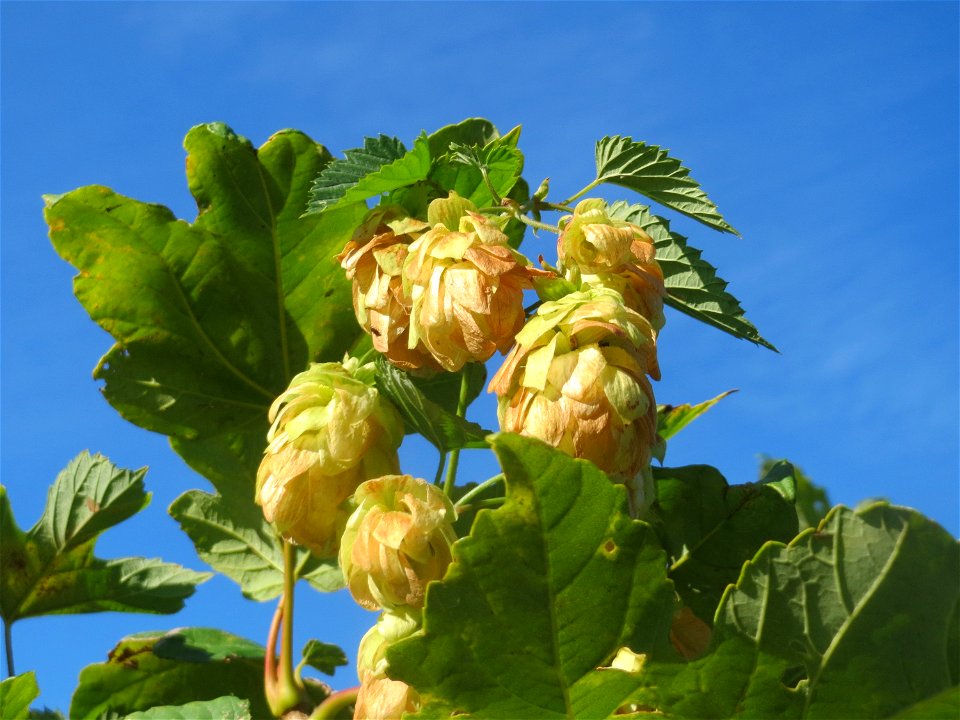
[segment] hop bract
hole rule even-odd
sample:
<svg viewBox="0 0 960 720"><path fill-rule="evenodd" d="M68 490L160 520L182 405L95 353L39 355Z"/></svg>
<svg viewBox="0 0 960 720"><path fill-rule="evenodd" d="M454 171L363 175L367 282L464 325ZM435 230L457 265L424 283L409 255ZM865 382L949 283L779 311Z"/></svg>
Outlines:
<svg viewBox="0 0 960 720"><path fill-rule="evenodd" d="M355 706L354 718L362 718L366 720L399 720L404 712L414 712L419 709L419 695L412 687L400 681L391 680L387 675L386 650L392 640L381 633L381 621L364 635L359 647L357 664L360 689Z"/></svg>
<svg viewBox="0 0 960 720"><path fill-rule="evenodd" d="M517 337L517 343L488 387L499 396L498 413L501 430L536 437L573 456L589 460L628 487L633 510L638 513L649 501L649 463L657 427L656 404L647 373L657 374L653 329L646 318L625 306L618 292L602 288L572 293L558 301L544 303Z"/></svg>
<svg viewBox="0 0 960 720"><path fill-rule="evenodd" d="M461 197L433 200L428 211L432 228L411 244L404 267L405 292L411 299L410 335L408 344L412 347L421 342L445 370L457 371L470 361L484 362L497 350L507 351L524 322L523 291L532 287L532 277L543 272L530 267L526 258L508 246L508 237L493 223L481 215L470 211L471 205Z"/></svg>
<svg viewBox="0 0 960 720"><path fill-rule="evenodd" d="M338 258L352 284L354 310L359 324L372 336L373 346L395 364L406 369L439 369L439 365L421 343L409 344L409 331L410 300L403 291L402 270L408 251L408 245L430 227L427 223L408 217L400 207L387 206L372 210L357 230Z"/></svg>
<svg viewBox="0 0 960 720"><path fill-rule="evenodd" d="M353 501L356 508L347 522L340 551L340 562L349 591L360 605L369 609L383 608L422 607L427 583L442 578L451 560L451 545L456 539L452 524L455 518L454 507L442 491L424 480L406 475L388 475L364 483L357 488Z"/></svg>
<svg viewBox="0 0 960 720"><path fill-rule="evenodd" d="M342 363L318 363L294 377L288 389L276 399L270 409L269 418L272 424L267 436L268 445L257 475L256 499L268 521L273 522L284 537L305 546L321 557L336 556L340 538L349 510L341 506L361 482L369 478L397 471L399 466L397 451L403 436L402 419L394 408L380 396L374 385L374 367L372 363L361 366L355 358L348 358Z"/></svg>
<svg viewBox="0 0 960 720"><path fill-rule="evenodd" d="M656 332L664 326L663 301L665 294L663 274L655 258L655 248L652 239L640 226L610 217L606 202L599 199L586 199L577 204L573 214L561 218L559 225L562 230L558 240L558 257L568 280L588 285L609 287L621 293L627 305L646 317Z"/></svg>

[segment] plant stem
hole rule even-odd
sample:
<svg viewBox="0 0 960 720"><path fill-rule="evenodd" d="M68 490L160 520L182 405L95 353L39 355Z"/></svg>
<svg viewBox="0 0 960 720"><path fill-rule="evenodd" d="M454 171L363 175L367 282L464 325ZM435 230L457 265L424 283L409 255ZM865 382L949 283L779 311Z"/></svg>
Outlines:
<svg viewBox="0 0 960 720"><path fill-rule="evenodd" d="M458 516L465 513L486 508L493 508L500 507L506 501L506 497L499 497L480 500L474 503L463 505L457 504L456 509Z"/></svg>
<svg viewBox="0 0 960 720"><path fill-rule="evenodd" d="M450 498L455 484L457 468L459 459L460 448L456 448L450 451L449 460L446 477L444 484L444 493ZM457 413L457 417L464 418L467 405L467 398L469 390L469 385L466 371L461 371L461 383L458 402Z"/></svg>
<svg viewBox="0 0 960 720"><path fill-rule="evenodd" d="M525 224L533 228L546 230L558 234L561 232L560 228L556 226L534 220L521 213L517 213L515 217Z"/></svg>
<svg viewBox="0 0 960 720"><path fill-rule="evenodd" d="M4 639L7 673L7 677L12 677L15 675L13 650L12 641L12 623L10 622L4 621Z"/></svg>
<svg viewBox="0 0 960 720"><path fill-rule="evenodd" d="M296 559L296 548L290 542L284 542L284 577L283 618L280 654L279 677L281 683L297 686L294 675L293 656L293 625L294 591L297 578Z"/></svg>
<svg viewBox="0 0 960 720"><path fill-rule="evenodd" d="M435 474L434 484L438 486L442 485L443 477L443 473L445 466L447 455L448 454L440 450L439 457L439 461L436 473Z"/></svg>
<svg viewBox="0 0 960 720"><path fill-rule="evenodd" d="M487 168L481 164L480 169L482 176L484 182L493 199L495 204L500 204L502 200L493 185L489 177Z"/></svg>
<svg viewBox="0 0 960 720"><path fill-rule="evenodd" d="M561 203L561 205L569 206L573 202L590 191L591 190L599 185L603 181L598 178L593 181L578 192L577 193Z"/></svg>
<svg viewBox="0 0 960 720"><path fill-rule="evenodd" d="M359 692L359 687L351 688L332 693L314 710L310 717L310 720L331 720L337 716L340 712L351 705L355 705Z"/></svg>
<svg viewBox="0 0 960 720"><path fill-rule="evenodd" d="M457 511L460 512L460 508L468 503L472 499L494 484L504 481L504 476L502 473L494 476L484 481L463 495L456 504Z"/></svg>

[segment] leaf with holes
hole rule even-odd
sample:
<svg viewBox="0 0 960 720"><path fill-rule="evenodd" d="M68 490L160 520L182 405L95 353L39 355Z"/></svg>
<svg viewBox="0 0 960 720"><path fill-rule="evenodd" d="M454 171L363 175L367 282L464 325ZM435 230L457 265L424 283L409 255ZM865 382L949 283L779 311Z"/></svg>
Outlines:
<svg viewBox="0 0 960 720"><path fill-rule="evenodd" d="M71 462L58 476L48 495L47 503L41 518L25 533L17 526L4 488L0 486L0 588L0 614L6 623L38 615L108 611L162 613L176 613L198 584L212 576L158 560L134 557L105 561L94 556L94 544L101 533L143 509L150 500L143 488L145 469L134 471L118 469L102 456L83 453Z"/></svg>
<svg viewBox="0 0 960 720"><path fill-rule="evenodd" d="M334 259L366 211L361 202L317 216L301 217L311 181L330 160L329 152L302 133L290 130L275 133L259 150L221 123L193 127L185 139L188 184L200 211L192 225L176 219L168 209L130 199L103 187L90 186L48 199L45 214L55 250L78 269L73 291L89 315L117 341L98 364L94 377L105 381L104 396L127 419L144 428L170 435L180 447L194 440L265 427L268 405L311 360L338 360L363 333L353 317L350 286ZM252 487L237 488L238 495L252 496Z"/></svg>
<svg viewBox="0 0 960 720"><path fill-rule="evenodd" d="M807 529L787 545L769 542L743 569L737 584L727 589L717 615L712 642L705 657L685 665L665 665L654 660L646 664L643 681L646 687L633 700L675 718L889 718L916 705L951 688L948 627L960 593L960 546L944 529L912 510L879 503L858 511L835 507L818 529Z"/></svg>
<svg viewBox="0 0 960 720"><path fill-rule="evenodd" d="M422 631L388 648L389 674L414 686L424 702L426 717L438 709L495 718L601 718L612 714L637 687L637 680L624 671L606 667L624 645L653 657L676 657L668 638L674 607L674 591L665 574L665 558L648 525L628 518L624 488L614 484L592 464L569 457L539 441L515 435L497 435L492 442L506 476L507 500L501 508L478 512L470 535L454 544L454 561L443 580L428 586Z"/></svg>

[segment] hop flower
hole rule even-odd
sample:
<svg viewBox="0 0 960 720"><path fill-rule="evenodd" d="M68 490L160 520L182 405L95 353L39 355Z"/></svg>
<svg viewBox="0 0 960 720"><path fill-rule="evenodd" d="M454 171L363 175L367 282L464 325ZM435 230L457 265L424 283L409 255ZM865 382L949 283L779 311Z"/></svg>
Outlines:
<svg viewBox="0 0 960 720"><path fill-rule="evenodd" d="M627 305L647 318L656 332L664 326L663 301L665 294L663 274L655 258L655 248L652 239L640 226L609 217L607 204L601 199L586 199L577 204L573 214L560 219L562 231L558 240L558 257L566 272L567 279L593 286L604 286L616 290L622 294Z"/></svg>
<svg viewBox="0 0 960 720"><path fill-rule="evenodd" d="M471 212L472 204L452 194L451 198L433 200L427 214L433 227L410 245L404 268L404 291L411 299L410 335L408 344L414 347L421 341L443 368L451 372L459 370L469 361L485 362L496 350L507 351L524 322L523 291L532 287L532 277L547 273L530 267L527 259L509 247L507 237L498 227L481 215Z"/></svg>
<svg viewBox="0 0 960 720"><path fill-rule="evenodd" d="M397 411L379 395L374 385L374 367L372 363L361 366L355 358L348 358L342 363L312 364L308 370L294 377L288 389L274 401L268 416L272 424L267 436L268 445L257 475L256 499L268 521L273 522L284 537L305 546L321 557L336 556L341 533L349 512L342 504L366 478L399 471L397 451L403 436L403 422Z"/></svg>
<svg viewBox="0 0 960 720"><path fill-rule="evenodd" d="M369 720L398 720L404 712L415 712L419 707L419 694L406 683L390 679L387 674L386 650L390 643L398 639L390 637L382 632L383 617L381 620L365 634L361 641L358 653L358 676L361 684L355 707L354 717Z"/></svg>
<svg viewBox="0 0 960 720"><path fill-rule="evenodd" d="M348 588L356 601L367 609L395 609L403 606L422 607L427 583L442 577L451 560L450 546L457 539L452 526L455 512L450 500L437 488L423 480L406 475L388 475L359 485L354 495L355 510L347 522L340 550L340 562Z"/></svg>
<svg viewBox="0 0 960 720"><path fill-rule="evenodd" d="M422 344L416 343L410 348L408 341L410 301L403 291L402 268L408 252L408 245L421 233L430 228L427 223L407 217L400 207L386 206L372 210L356 231L338 258L352 283L354 312L360 325L371 334L374 348L400 367L407 369L425 369L438 370L439 366Z"/></svg>
<svg viewBox="0 0 960 720"><path fill-rule="evenodd" d="M639 513L651 499L649 467L652 446L656 441L656 404L646 372L657 373L653 329L645 317L625 306L619 293L604 287L572 293L558 301L544 303L517 337L517 344L490 383L489 390L498 394L498 416L502 430L538 438L573 456L590 460L616 480L626 483L634 513Z"/></svg>

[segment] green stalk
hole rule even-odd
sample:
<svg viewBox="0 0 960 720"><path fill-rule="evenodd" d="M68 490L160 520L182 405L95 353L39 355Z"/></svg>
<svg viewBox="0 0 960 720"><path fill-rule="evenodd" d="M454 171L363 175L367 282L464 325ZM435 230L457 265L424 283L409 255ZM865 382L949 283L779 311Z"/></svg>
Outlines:
<svg viewBox="0 0 960 720"><path fill-rule="evenodd" d="M4 621L4 638L6 661L7 677L12 677L15 675L13 650L12 641L12 623Z"/></svg>
<svg viewBox="0 0 960 720"><path fill-rule="evenodd" d="M517 213L514 217L529 226L538 229L546 230L558 234L561 232L560 228L557 226L544 223L532 219L521 213Z"/></svg>
<svg viewBox="0 0 960 720"><path fill-rule="evenodd" d="M333 720L343 710L355 704L359 693L359 686L332 693L313 711L309 720Z"/></svg>
<svg viewBox="0 0 960 720"><path fill-rule="evenodd" d="M574 195L562 202L561 205L568 206L573 202L581 197L603 182L598 178L586 186Z"/></svg>
<svg viewBox="0 0 960 720"><path fill-rule="evenodd" d="M443 478L443 473L445 466L447 454L440 450L439 457L439 461L436 473L435 474L434 485L441 485Z"/></svg>
<svg viewBox="0 0 960 720"><path fill-rule="evenodd" d="M450 451L449 460L446 477L444 484L444 493L450 498L455 485L456 475L460 452L460 448L456 448ZM458 402L457 413L457 417L464 418L467 405L467 398L469 390L467 375L466 371L461 371L461 383Z"/></svg>
<svg viewBox="0 0 960 720"><path fill-rule="evenodd" d="M462 507L468 504L470 500L478 495L491 486L499 482L503 482L505 478L502 473L490 478L484 481L463 495L457 502L455 507L459 513Z"/></svg>
<svg viewBox="0 0 960 720"><path fill-rule="evenodd" d="M288 712L303 705L305 698L302 685L297 676L293 662L293 599L296 580L296 548L291 544L284 541L284 592L279 604L270 629L266 651L264 680L267 701L272 713L277 717L281 717ZM278 631L280 635L280 651L279 666L276 665L276 642Z"/></svg>

